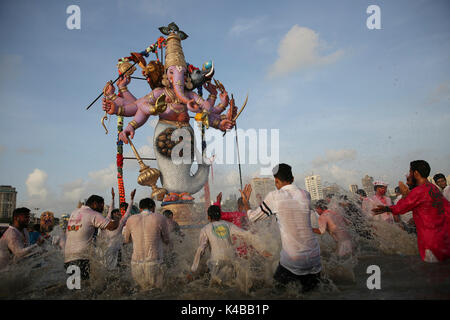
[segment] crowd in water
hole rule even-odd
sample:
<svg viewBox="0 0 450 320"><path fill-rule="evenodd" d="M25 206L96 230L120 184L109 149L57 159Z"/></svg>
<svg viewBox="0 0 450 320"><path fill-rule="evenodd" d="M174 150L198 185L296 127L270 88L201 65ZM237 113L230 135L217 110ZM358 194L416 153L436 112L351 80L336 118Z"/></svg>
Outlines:
<svg viewBox="0 0 450 320"><path fill-rule="evenodd" d="M365 246L376 248L387 254L414 254L425 263L441 263L450 258L450 224L449 189L442 174L434 175L435 186L427 180L431 170L426 160L412 161L406 183L399 182L394 203L386 196L387 184L382 181L374 181L374 196L367 197L364 190L358 190L356 197L342 194L328 195L324 200L312 201L309 193L295 185L291 167L283 162L273 169L276 190L271 192L254 208L250 207L251 186L246 184L237 203L237 211L223 212L221 206L221 192L205 214L209 222L199 230L180 227L173 218L173 213L163 207L157 212L155 202L149 198L140 199L138 208L133 206L135 190L130 193L130 203L120 203L118 209L114 208L115 195L112 189L112 202L106 217L102 215L105 200L97 195L90 196L85 203L67 216L61 217L59 225L55 226L52 212L43 212L39 223L29 230L30 209L18 208L14 210L12 223L2 236L0 242L0 298L15 298L12 288L27 288L27 281L33 282L33 289L55 287L67 293L66 280L71 274L66 270L78 270L82 288L90 287L99 290L93 283L101 278L117 281L129 289L118 296L171 288L170 298L185 298L182 287L187 288L194 283L220 288L237 287L246 295L257 289L263 296L284 297L283 293L295 290L302 294L311 294L320 289L334 286L330 278L339 273L351 282L356 280L352 269L358 264L358 256ZM48 270L59 270L59 283L37 285L39 281L27 276L33 274L43 279ZM196 298L194 293L188 298Z"/></svg>

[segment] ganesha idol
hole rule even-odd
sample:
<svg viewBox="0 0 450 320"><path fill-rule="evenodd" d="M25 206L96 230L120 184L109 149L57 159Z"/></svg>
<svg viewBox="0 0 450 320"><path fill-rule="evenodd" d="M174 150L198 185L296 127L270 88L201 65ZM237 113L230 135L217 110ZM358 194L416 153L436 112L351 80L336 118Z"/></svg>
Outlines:
<svg viewBox="0 0 450 320"><path fill-rule="evenodd" d="M153 168L152 174L152 197L163 202L164 209L171 209L174 213L174 218L180 223L184 222L181 216L189 215L189 208L182 208L181 204L187 204L193 200L192 195L199 191L207 182L210 166L205 158L198 162L198 158L203 156L196 150L194 140L194 132L189 122L190 118L189 111L209 126L224 131L233 128L234 124L231 117L222 114L229 103L229 96L219 81L220 91L220 101L216 106L217 92L217 87L210 82L214 73L214 66L211 62L204 64L201 70L191 70L186 62L180 41L188 36L176 27L171 29L171 23L164 33L167 35L164 68L160 84L144 97L137 99L129 92L126 86L130 82L130 77L124 77L118 84L119 91L122 93L121 98L115 95L113 86L109 84L105 88L106 99L103 100L103 108L107 113L127 117L134 117L120 134L118 138L126 144L134 137L136 130L144 125L151 116L158 116L159 120L154 131L153 146L159 170ZM189 152L190 161L174 161L174 156L183 156L183 149L180 153L176 145L188 143L193 152ZM210 93L206 100L192 90L200 85ZM195 154L197 155L198 171L191 177L191 169ZM163 188L158 188L155 184L159 176ZM178 134L179 129L185 133Z"/></svg>

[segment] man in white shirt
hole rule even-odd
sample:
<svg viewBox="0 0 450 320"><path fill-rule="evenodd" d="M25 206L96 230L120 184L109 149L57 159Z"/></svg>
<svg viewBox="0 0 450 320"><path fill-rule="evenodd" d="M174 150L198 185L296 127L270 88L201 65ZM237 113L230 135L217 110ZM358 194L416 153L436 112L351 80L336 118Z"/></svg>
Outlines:
<svg viewBox="0 0 450 320"><path fill-rule="evenodd" d="M119 220L111 220L102 216L104 205L104 199L97 195L91 195L86 202L86 205L84 205L72 212L69 219L66 235L66 240L64 253L65 257L65 263L64 265L66 269L71 265L75 265L79 267L81 272L81 279L85 280L89 279L90 267L90 251L95 231L95 228L114 230L119 226Z"/></svg>
<svg viewBox="0 0 450 320"><path fill-rule="evenodd" d="M276 190L269 193L259 207L254 210L250 210L249 205L249 199L252 191L250 185L246 185L243 192L241 192L245 208L250 221L253 222L275 216L277 220L280 231L282 246L279 265L274 275L274 279L282 286L290 282L300 282L302 286L302 291L306 292L314 289L319 282L320 277L321 265L320 249L318 240L312 229L310 217L310 209L311 211L310 199L307 192L299 188L293 184L294 179L290 166L282 163L276 166L273 170L275 181Z"/></svg>
<svg viewBox="0 0 450 320"><path fill-rule="evenodd" d="M16 208L13 212L13 222L4 233L0 240L0 270L12 263L16 262L20 259L25 257L35 252L38 245L42 244L43 240L42 238L38 238L37 244L30 245L29 236L26 226L28 226L30 218L30 209L22 207L24 208Z"/></svg>
<svg viewBox="0 0 450 320"><path fill-rule="evenodd" d="M126 212L122 217L120 209L114 209L114 203L115 195L113 187L111 193L112 197L112 201L108 213L107 218L117 220L119 220L119 225L116 229L111 231L106 229L101 232L101 236L106 242L106 248L104 254L104 264L108 270L113 270L120 264L122 255L121 250L123 242L123 237L122 232L125 226L128 219L131 215L131 210L134 199L136 189L133 190L130 195L130 205L124 202L120 204L120 208L124 203L126 206Z"/></svg>
<svg viewBox="0 0 450 320"><path fill-rule="evenodd" d="M237 239L241 238L244 241L252 244L255 249L265 257L272 256L262 246L262 241L255 235L250 232L240 228L228 221L221 220L221 210L219 206L215 205L211 205L208 209L208 217L209 223L201 229L199 239L199 246L196 252L193 263L191 268L191 272L196 272L198 268L201 257L208 247L211 253L207 263L212 278L218 279L222 269L229 267L233 270L232 262L236 257L236 250L233 245L233 236ZM233 272L223 275L229 277ZM189 274L187 278L191 279L193 277ZM235 246L239 246L239 243L235 243ZM222 281L225 279L219 279Z"/></svg>
<svg viewBox="0 0 450 320"><path fill-rule="evenodd" d="M140 214L133 215L128 219L124 233L124 243L133 242L133 251L131 261L131 271L133 279L137 282L142 289L148 289L153 287L162 288L163 284L165 271L164 258L164 248L163 243L169 245L170 243L168 224L166 217L158 213L154 213L155 207L155 203L151 198L146 198L141 200L139 204Z"/></svg>
<svg viewBox="0 0 450 320"><path fill-rule="evenodd" d="M447 185L447 182L445 176L441 173L437 173L433 178L433 179L438 187L439 187L442 193L447 200L450 201L450 186Z"/></svg>

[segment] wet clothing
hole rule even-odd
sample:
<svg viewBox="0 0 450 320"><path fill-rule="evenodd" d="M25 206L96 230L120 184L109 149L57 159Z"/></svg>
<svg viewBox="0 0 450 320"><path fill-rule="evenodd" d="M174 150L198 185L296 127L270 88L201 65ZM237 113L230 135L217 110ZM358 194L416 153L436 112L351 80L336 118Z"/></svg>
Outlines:
<svg viewBox="0 0 450 320"><path fill-rule="evenodd" d="M211 222L201 229L199 239L199 246L196 252L193 263L191 267L191 271L194 272L198 269L200 258L208 247L211 249L211 255L207 263L209 267L216 265L223 261L231 261L236 257L234 248L233 247L232 238L234 235L238 239L240 238L250 243L261 253L264 249L261 242L257 236L249 231L244 230L227 221L221 220Z"/></svg>
<svg viewBox="0 0 450 320"><path fill-rule="evenodd" d="M131 215L131 210L132 204L129 204L125 213L120 220L118 228L111 230L102 230L101 235L103 239L107 242L106 247L104 254L104 261L105 265L108 270L112 270L117 267L119 260L119 254L122 247L123 242L123 238L122 231L125 226L128 219ZM110 219L112 219L111 215L114 208L114 201L110 206L107 217Z"/></svg>
<svg viewBox="0 0 450 320"><path fill-rule="evenodd" d="M384 221L393 224L394 222L393 215L389 212L385 212L381 214L377 215L373 214L372 210L378 206L391 206L392 202L390 198L386 196L382 196L380 197L375 194L371 197L365 198L362 204L363 212L365 213L366 217L372 220L379 221Z"/></svg>
<svg viewBox="0 0 450 320"><path fill-rule="evenodd" d="M3 235L0 240L0 269L2 269L12 262L16 262L20 259L34 252L37 248L37 244L30 245L29 234L25 227L22 232L13 226L9 226Z"/></svg>
<svg viewBox="0 0 450 320"><path fill-rule="evenodd" d="M165 268L162 266L164 259L164 248L163 243L168 244L170 243L169 231L168 227L167 218L163 215L144 210L139 214L133 215L128 219L124 234L124 243L133 242L133 252L131 262L132 275L135 281L143 288L152 287L162 285L163 272L159 272Z"/></svg>
<svg viewBox="0 0 450 320"><path fill-rule="evenodd" d="M221 206L219 202L217 202L212 205L215 205L219 207L221 211L221 220L227 221L232 223L238 227L244 229L244 230L248 230L248 218L246 213L237 211L231 212L224 212L221 210ZM241 242L243 243L235 249L240 257L246 257L249 248L245 242ZM235 241L236 243L237 239L234 235L232 239L234 243Z"/></svg>
<svg viewBox="0 0 450 320"><path fill-rule="evenodd" d="M282 246L280 254L280 265L297 275L314 274L321 272L321 260L319 243L317 237L312 231L310 209L310 199L308 193L293 184L289 184L278 190L270 192L258 208L247 212L250 221L253 222L275 216L277 220L280 231Z"/></svg>
<svg viewBox="0 0 450 320"><path fill-rule="evenodd" d="M450 186L446 186L442 192L443 196L448 200L446 201L450 201Z"/></svg>
<svg viewBox="0 0 450 320"><path fill-rule="evenodd" d="M278 287L287 285L287 284L292 282L301 284L303 293L310 291L316 287L320 280L320 272L313 274L297 275L291 272L280 264L279 264L274 274L274 279L277 283Z"/></svg>
<svg viewBox="0 0 450 320"><path fill-rule="evenodd" d="M436 186L430 183L426 183L412 189L407 196L399 200L397 204L389 207L394 215L404 214L412 210L413 214L413 218L416 226L419 252L422 259L427 262L442 261L450 258L450 205Z"/></svg>
<svg viewBox="0 0 450 320"><path fill-rule="evenodd" d="M320 234L324 234L327 230L337 243L338 248L337 251L338 256L341 257L351 255L352 249L351 237L346 229L347 221L339 213L329 210L327 210L321 214L318 219L318 223Z"/></svg>
<svg viewBox="0 0 450 320"><path fill-rule="evenodd" d="M111 220L102 216L99 212L95 211L89 207L83 205L82 207L77 209L71 213L68 223L66 234L65 253L65 258L64 262L68 262L83 259L89 259L90 247L93 242L94 233L96 228L105 229Z"/></svg>

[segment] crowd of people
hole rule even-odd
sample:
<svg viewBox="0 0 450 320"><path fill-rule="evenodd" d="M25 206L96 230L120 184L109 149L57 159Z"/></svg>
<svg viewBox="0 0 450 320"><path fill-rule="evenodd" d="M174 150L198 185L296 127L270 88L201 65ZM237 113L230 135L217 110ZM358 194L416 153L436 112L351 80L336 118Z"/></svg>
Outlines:
<svg viewBox="0 0 450 320"><path fill-rule="evenodd" d="M250 254L256 254L263 258L273 257L275 253L265 246L264 238L275 236L258 230L257 225L263 221L274 221L278 227L281 240L278 265L273 275L274 282L277 288L282 288L291 283L299 283L303 293L312 290L320 283L322 267L321 249L318 235L329 233L336 243L336 256L340 259L347 259L353 255L352 228L360 237L371 238L370 222L386 223L398 226L407 232L417 234L417 241L421 259L426 262L439 262L450 258L450 222L449 191L444 174L434 175L435 186L427 180L431 170L429 164L423 160L417 160L410 163L410 168L406 183L400 182L396 189L397 197L393 203L386 195L387 185L384 181L374 181L375 195L368 197L363 190L358 190L359 200L356 204L348 201L345 196L339 197L339 205L351 215L346 216L332 206L332 196L312 203L309 193L295 185L291 167L283 162L272 169L276 188L266 196L255 209L250 207L251 185L245 186L237 203L237 212L223 212L221 208L222 193L207 211L208 222L200 231L198 246L192 259L192 265L187 274L187 282L198 277L202 256L210 249L207 267L210 274L216 274L224 267L232 268L236 257L247 259ZM112 271L120 267L123 260L122 249L124 245L132 244L132 254L130 264L132 277L141 289L164 287L166 270L174 264L174 238L183 239L184 235L169 209L157 214L155 202L148 197L139 201L139 212L134 212L133 204L136 190L130 193L130 203L121 203L118 210L114 208L115 194L112 188L112 202L107 215L103 217L104 199L97 195L90 196L84 204L71 213L70 217L62 217L58 228L54 228L54 218L52 212L43 212L39 225L33 225L29 233L30 209L18 208L14 210L13 221L0 240L0 272L8 272L8 268L28 256L35 254L40 246L51 245L60 248L64 256L65 269L72 265L79 267L83 281L89 279L90 274L93 244L100 238L108 244L102 254L103 262L107 269ZM311 214L317 214L317 228L312 225Z"/></svg>

